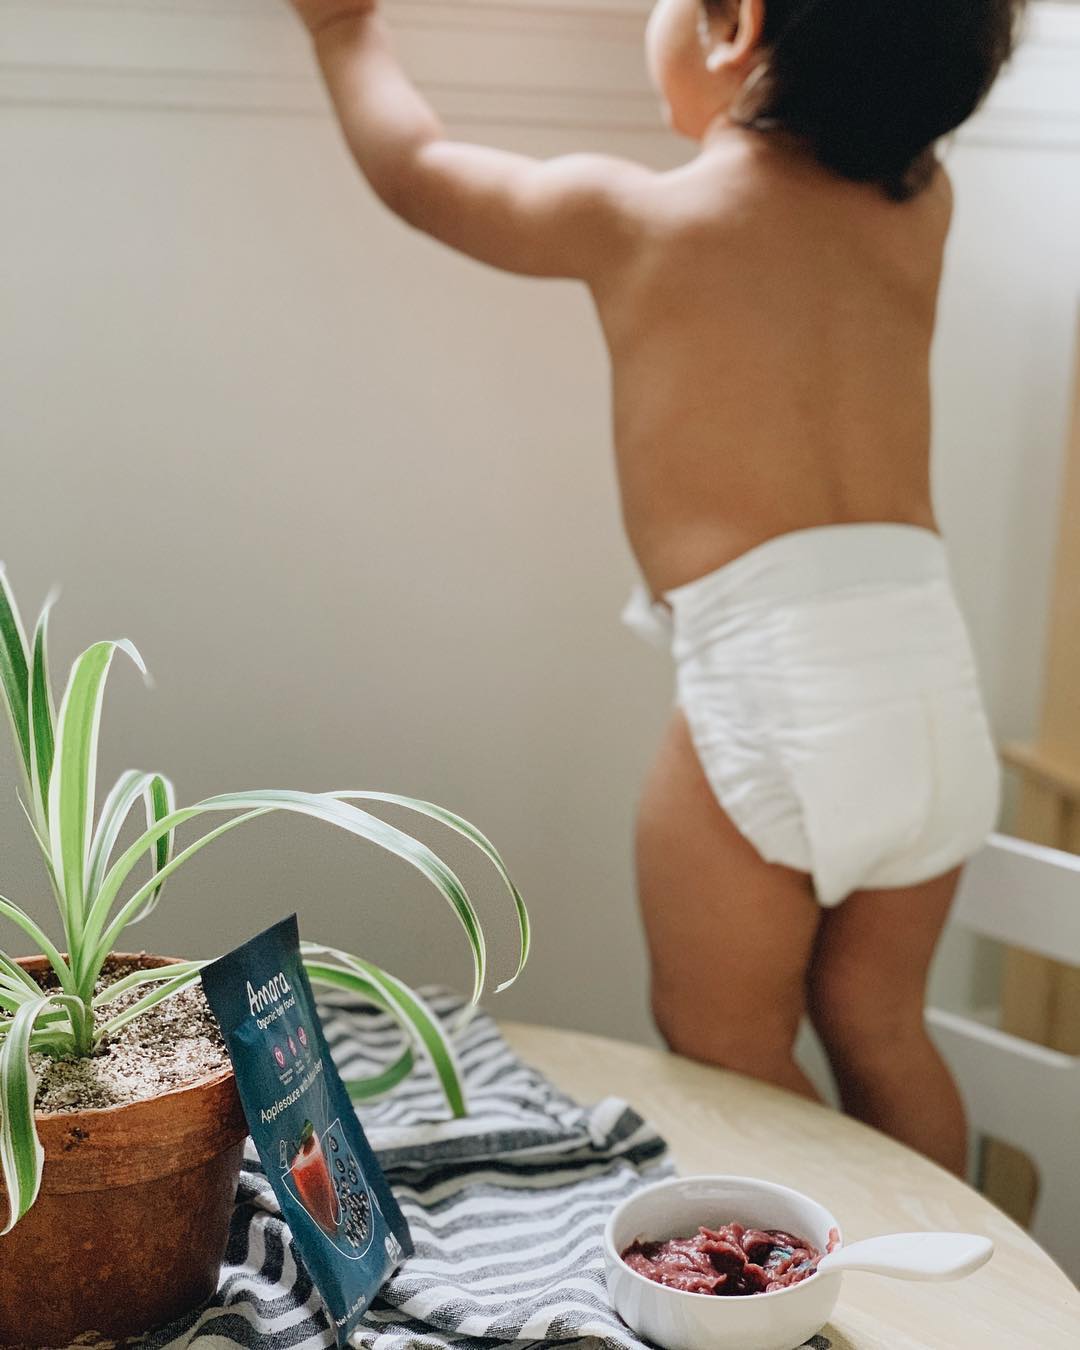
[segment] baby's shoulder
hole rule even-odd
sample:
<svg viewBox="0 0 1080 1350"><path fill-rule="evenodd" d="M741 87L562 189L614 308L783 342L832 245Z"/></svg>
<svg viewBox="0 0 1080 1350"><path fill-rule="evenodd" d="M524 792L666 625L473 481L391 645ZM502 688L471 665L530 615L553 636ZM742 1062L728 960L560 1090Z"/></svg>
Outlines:
<svg viewBox="0 0 1080 1350"><path fill-rule="evenodd" d="M737 248L741 241L752 247L765 236L770 239L824 208L829 189L814 177L794 171L777 157L760 133L722 135L685 164L655 176L648 192L639 200L660 235L672 241L723 240L727 246Z"/></svg>
<svg viewBox="0 0 1080 1350"><path fill-rule="evenodd" d="M673 228L692 228L699 224L722 225L726 223L736 224L751 212L759 212L768 199L768 189L753 155L732 137L680 166L655 176L647 205Z"/></svg>
<svg viewBox="0 0 1080 1350"><path fill-rule="evenodd" d="M838 233L885 230L947 230L953 210L953 189L947 170L939 161L926 187L902 204L888 197L879 186L845 179L824 168L809 152L794 147L777 134L742 130L719 136L688 163L654 177L642 199L645 206L659 221L680 232L702 230L725 232L737 238L740 233L774 239L786 231L805 237L820 228Z"/></svg>

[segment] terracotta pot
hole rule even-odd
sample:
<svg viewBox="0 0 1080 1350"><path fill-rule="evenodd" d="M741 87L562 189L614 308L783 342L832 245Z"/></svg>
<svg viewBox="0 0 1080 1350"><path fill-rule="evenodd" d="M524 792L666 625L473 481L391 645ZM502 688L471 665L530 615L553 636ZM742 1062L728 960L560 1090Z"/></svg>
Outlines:
<svg viewBox="0 0 1080 1350"><path fill-rule="evenodd" d="M0 1345L65 1346L82 1333L93 1331L112 1339L135 1336L166 1323L206 1301L217 1288L247 1129L230 1067L189 1085L142 1102L109 1108L35 1115L46 1157L41 1189L35 1205L0 1243ZM173 958L116 954L123 960L147 966L171 964ZM45 958L25 958L19 963L34 973L48 968ZM6 1197L0 1183L0 1213L6 1213Z"/></svg>

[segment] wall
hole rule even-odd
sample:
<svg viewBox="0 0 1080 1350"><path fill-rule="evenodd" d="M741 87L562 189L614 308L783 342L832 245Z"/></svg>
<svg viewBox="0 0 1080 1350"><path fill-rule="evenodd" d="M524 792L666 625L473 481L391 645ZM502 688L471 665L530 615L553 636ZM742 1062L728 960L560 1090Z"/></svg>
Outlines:
<svg viewBox="0 0 1080 1350"><path fill-rule="evenodd" d="M508 278L456 257L387 218L350 170L292 18L268 0L6 1L0 4L0 233L0 433L6 470L0 500L0 552L28 611L55 580L66 586L53 623L58 666L94 637L131 635L157 679L152 693L118 666L104 716L103 771L159 766L174 777L182 800L244 785L371 786L429 796L473 817L501 846L532 905L536 954L526 978L496 1004L504 1014L644 1038L650 1034L628 852L633 799L671 694L668 668L618 627L617 613L632 575L617 517L608 444L606 357L578 287ZM1036 40L991 108L950 152L960 200L937 354L938 493L999 734L1026 732L1036 705L1080 238L1078 26L1062 7L1042 6ZM458 133L546 155L589 146L669 165L687 153L662 131L641 71L639 0L591 0L587 9L519 2L465 4L391 3L404 56ZM308 934L356 948L412 979L466 980L467 959L451 918L419 878L308 821L265 819L188 864L134 943L200 955L216 953L296 905ZM13 793L0 794L4 893L27 900L42 884ZM512 962L511 934L496 886L471 866L500 973ZM940 984L961 993L973 978L967 949L947 953Z"/></svg>

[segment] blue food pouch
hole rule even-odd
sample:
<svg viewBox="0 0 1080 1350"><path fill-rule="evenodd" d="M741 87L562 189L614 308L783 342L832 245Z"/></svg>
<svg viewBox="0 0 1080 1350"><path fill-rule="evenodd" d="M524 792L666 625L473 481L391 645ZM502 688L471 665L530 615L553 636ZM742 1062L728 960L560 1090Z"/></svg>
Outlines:
<svg viewBox="0 0 1080 1350"><path fill-rule="evenodd" d="M294 914L202 969L201 975L206 997L223 1033L253 1141L305 1266L325 1304L341 1348L388 1277L413 1248L407 1223L382 1173L331 1058L300 953L297 919Z"/></svg>

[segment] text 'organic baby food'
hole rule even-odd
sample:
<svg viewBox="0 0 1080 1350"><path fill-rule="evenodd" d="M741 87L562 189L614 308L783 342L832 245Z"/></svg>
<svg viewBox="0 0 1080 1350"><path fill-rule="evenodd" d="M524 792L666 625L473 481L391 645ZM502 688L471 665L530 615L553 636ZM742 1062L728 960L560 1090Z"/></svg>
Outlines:
<svg viewBox="0 0 1080 1350"><path fill-rule="evenodd" d="M251 1135L306 1268L325 1303L340 1347L344 1346L383 1283L413 1248L407 1225L372 1152L329 1053L300 951L295 914L203 969L201 980L228 1047Z"/></svg>

